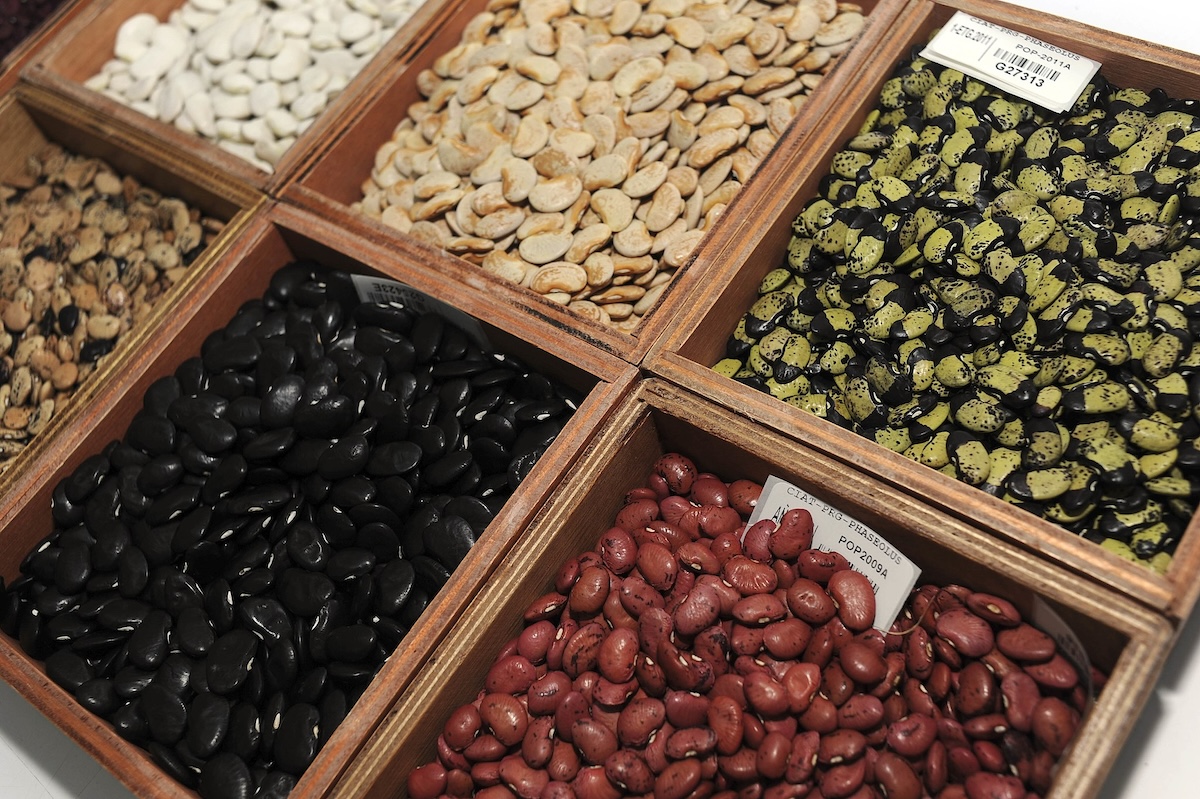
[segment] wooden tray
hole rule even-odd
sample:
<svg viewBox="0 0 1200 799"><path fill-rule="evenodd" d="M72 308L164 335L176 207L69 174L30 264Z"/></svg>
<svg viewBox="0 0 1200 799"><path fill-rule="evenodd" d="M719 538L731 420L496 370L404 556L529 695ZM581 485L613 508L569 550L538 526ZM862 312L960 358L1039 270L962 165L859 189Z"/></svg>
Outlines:
<svg viewBox="0 0 1200 799"><path fill-rule="evenodd" d="M250 187L206 171L193 171L160 152L142 148L136 131L83 107L75 106L37 88L19 85L0 100L0 144L8 155L0 169L1 177L49 143L57 143L73 153L104 159L118 174L131 176L169 196L179 197L208 216L226 221L226 227L189 269L187 275L162 298L143 324L126 333L103 365L78 387L69 404L57 412L48 426L0 476L0 526L13 514L21 498L36 481L37 464L57 451L56 437L100 395L104 395L149 341L157 337L160 325L184 302L223 250L227 248L264 197Z"/></svg>
<svg viewBox="0 0 1200 799"><path fill-rule="evenodd" d="M145 389L158 378L172 373L183 359L196 355L208 332L226 324L243 301L262 295L275 269L297 258L313 258L328 266L366 274L380 274L403 281L476 316L496 347L587 394L580 408L384 666L291 793L293 797L325 797L355 752L364 744L436 646L456 625L468 602L487 582L502 557L516 542L533 514L559 486L565 473L632 385L634 368L569 341L549 349L549 330L532 330L505 307L398 261L379 248L347 241L333 225L291 208L275 207L258 214L236 242L193 289L146 346L109 385L102 402L93 404L56 443L53 457L39 461L34 488L8 511L8 522L0 530L0 574L11 582L25 552L51 531L50 498L55 485L81 461L121 435L141 405ZM70 695L46 676L42 663L29 658L14 640L0 635L0 675L140 797L195 797L194 793L164 775L144 750L120 738L108 723L84 710Z"/></svg>
<svg viewBox="0 0 1200 799"><path fill-rule="evenodd" d="M707 280L682 304L672 326L655 344L646 361L647 369L846 462L950 512L1089 577L1105 583L1178 621L1188 615L1200 593L1200 534L1192 532L1200 523L1194 517L1165 576L1111 553L1057 525L911 461L831 423L714 373L710 368L724 356L726 340L755 298L761 277L783 262L794 217L814 195L834 153L857 131L895 64L907 55L911 44L922 43L958 9L1032 35L1101 62L1103 74L1118 86L1161 87L1177 97L1195 96L1200 60L1196 56L1130 39L1085 25L1000 3L971 0L918 0L902 16L870 66L846 94L830 125L811 136L805 154L769 176L771 190L760 193L763 203L726 241L725 248L713 257Z"/></svg>
<svg viewBox="0 0 1200 799"><path fill-rule="evenodd" d="M647 314L633 335L624 333L601 323L585 319L538 294L488 274L473 265L351 209L350 205L362 199L362 182L369 178L379 146L386 143L411 104L422 99L415 84L419 72L432 66L435 59L459 43L465 23L487 6L487 0L448 0L441 14L428 21L429 28L417 36L425 43L378 78L386 88L365 101L360 112L331 143L281 194L282 199L312 210L363 237L383 243L463 283L483 288L522 310L525 314L548 322L630 362L639 363L653 339L674 325L683 297L694 283L708 284L714 247L741 218L753 216L766 188L756 176L744 187L719 222L696 250L691 265L681 268L653 311ZM801 150L811 132L822 129L827 109L842 94L851 77L872 60L881 40L889 33L892 21L904 6L905 0L864 0L860 4L868 13L866 28L855 43L839 60L759 168L759 174L775 174L789 155Z"/></svg>
<svg viewBox="0 0 1200 799"><path fill-rule="evenodd" d="M383 68L420 42L414 36L429 17L437 11L440 0L429 0L381 48L365 68L330 102L328 107L283 156L272 172L265 172L249 162L225 151L200 136L185 133L171 125L148 117L100 93L89 90L83 84L113 57L113 45L117 31L123 22L136 13L151 13L162 21L183 5L182 0L95 0L85 4L81 12L48 41L23 72L22 79L47 87L73 102L93 109L141 129L145 137L181 157L191 160L203 168L225 173L265 191L276 189L286 183L308 159L311 151L331 135L339 117L352 112L360 95L371 91Z"/></svg>
<svg viewBox="0 0 1200 799"><path fill-rule="evenodd" d="M665 452L681 452L725 480L781 476L872 527L923 568L922 580L960 584L1005 596L1026 607L1036 594L1051 604L1082 639L1094 664L1112 676L1085 720L1047 799L1093 797L1149 694L1173 637L1172 628L1158 615L1107 588L1081 581L1062 569L942 513L835 460L666 383L645 380L601 432L596 444L573 466L560 491L542 511L478 597L454 634L446 639L337 786L340 796L376 798L404 796L406 775L414 768L435 758L435 741L453 708L474 699L498 650L521 629L521 614L530 602L551 589L560 563L594 546L621 505L626 491L642 484L654 461Z"/></svg>

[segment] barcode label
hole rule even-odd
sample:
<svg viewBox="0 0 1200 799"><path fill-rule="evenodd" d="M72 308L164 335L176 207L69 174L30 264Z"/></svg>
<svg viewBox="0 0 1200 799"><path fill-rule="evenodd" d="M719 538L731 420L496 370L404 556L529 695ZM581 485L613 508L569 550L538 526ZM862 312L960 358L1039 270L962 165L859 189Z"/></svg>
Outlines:
<svg viewBox="0 0 1200 799"><path fill-rule="evenodd" d="M997 47L993 54L997 58L1034 75L1040 76L1048 80L1057 80L1060 74L1058 70L1044 63L1031 61L1028 57Z"/></svg>
<svg viewBox="0 0 1200 799"><path fill-rule="evenodd" d="M921 52L923 56L944 66L960 70L966 74L1056 112L1066 111L1070 108L1099 68L1099 63L1047 42L958 11Z"/></svg>

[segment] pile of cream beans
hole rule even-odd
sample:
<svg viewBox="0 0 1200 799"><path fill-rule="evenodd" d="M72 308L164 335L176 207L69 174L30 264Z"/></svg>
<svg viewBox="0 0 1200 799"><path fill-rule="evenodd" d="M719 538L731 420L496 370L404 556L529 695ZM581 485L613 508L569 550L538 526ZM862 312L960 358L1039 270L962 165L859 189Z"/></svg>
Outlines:
<svg viewBox="0 0 1200 799"><path fill-rule="evenodd" d="M114 56L85 85L145 114L212 141L222 148L270 172L283 154L422 3L418 0L189 0L162 23L150 13L134 14L119 27L115 43Z"/></svg>
<svg viewBox="0 0 1200 799"><path fill-rule="evenodd" d="M466 24L460 41L415 79L424 100L413 104L378 153L357 208L388 225L480 266L485 272L525 287L581 316L632 332L771 149L833 62L864 29L861 7L832 0L796 0L775 4L746 0L495 0Z"/></svg>

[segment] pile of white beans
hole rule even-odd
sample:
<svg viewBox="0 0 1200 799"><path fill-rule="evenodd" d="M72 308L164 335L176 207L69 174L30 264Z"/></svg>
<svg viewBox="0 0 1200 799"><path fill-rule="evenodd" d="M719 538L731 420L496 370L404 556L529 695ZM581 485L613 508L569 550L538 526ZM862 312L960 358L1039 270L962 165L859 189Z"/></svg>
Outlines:
<svg viewBox="0 0 1200 799"><path fill-rule="evenodd" d="M420 0L188 0L163 23L149 13L134 14L119 27L112 60L84 84L144 114L215 142L220 147L269 172L298 137L424 1Z"/></svg>

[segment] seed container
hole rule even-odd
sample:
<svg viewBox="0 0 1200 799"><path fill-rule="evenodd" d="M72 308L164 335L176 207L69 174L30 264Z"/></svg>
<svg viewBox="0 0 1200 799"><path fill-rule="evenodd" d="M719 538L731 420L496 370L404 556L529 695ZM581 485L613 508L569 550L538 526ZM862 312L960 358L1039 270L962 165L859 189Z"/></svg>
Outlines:
<svg viewBox="0 0 1200 799"><path fill-rule="evenodd" d="M412 35L438 7L438 2L426 3L381 46L373 58L326 107L283 155L270 172L217 146L214 141L182 131L173 125L153 118L84 85L113 57L117 33L125 21L137 14L149 14L164 22L185 4L179 0L109 0L89 4L39 51L23 72L24 79L43 86L70 100L140 129L147 140L174 153L174 157L188 160L203 168L223 172L264 191L281 186L308 158L311 150L330 135L335 121L344 114L351 114L361 94L370 92L382 68L417 43Z"/></svg>
<svg viewBox="0 0 1200 799"><path fill-rule="evenodd" d="M223 222L225 227L173 285L149 308L146 316L119 337L113 352L99 361L97 370L77 385L69 401L56 408L49 425L31 440L30 446L9 462L0 481L0 494L6 497L0 519L8 519L16 511L20 498L36 483L39 464L62 453L56 437L79 417L88 415L93 402L101 405L113 396L110 388L156 337L158 327L190 293L251 214L262 197L250 187L208 172L191 170L159 151L142 148L135 131L120 123L100 117L94 111L62 102L59 98L32 87L19 86L0 99L0 139L9 155L3 171L6 181L21 175L25 159L35 157L46 145L60 145L66 152L106 161L118 175L131 178L167 197L176 197L205 216Z"/></svg>
<svg viewBox="0 0 1200 799"><path fill-rule="evenodd" d="M1117 556L1062 527L911 460L815 416L714 372L712 367L726 356L726 344L738 323L757 296L760 283L770 271L784 265L794 219L819 190L835 156L860 129L896 65L922 44L959 9L1101 62L1101 72L1114 86L1164 90L1172 97L1193 97L1196 57L1001 3L914 3L900 19L870 65L849 90L826 128L811 137L804 155L771 173L758 214L738 220L706 262L708 281L683 303L675 325L656 344L646 362L654 373L696 391L872 475L1078 573L1085 574L1177 620L1188 616L1199 592L1200 544L1190 522L1164 575Z"/></svg>
<svg viewBox="0 0 1200 799"><path fill-rule="evenodd" d="M655 461L664 453L679 452L725 481L780 476L871 527L924 569L920 580L941 584L956 583L1011 599L1025 608L1036 594L1052 605L1080 637L1094 664L1111 677L1086 717L1071 750L1065 755L1048 798L1095 796L1115 755L1150 691L1154 675L1162 665L1173 632L1161 617L1107 588L1080 581L1064 569L976 529L831 458L662 381L645 380L600 433L595 446L573 465L558 493L537 514L528 533L508 555L473 605L480 612L468 615L452 636L447 638L336 787L343 795L357 797L403 796L409 771L436 758L435 742L453 709L474 699L497 652L521 630L524 609L553 588L560 564L594 547L622 505L626 491L643 485Z"/></svg>
<svg viewBox="0 0 1200 799"><path fill-rule="evenodd" d="M501 277L478 266L484 249L474 253L475 263L455 255L435 242L399 230L355 208L379 166L378 155L413 104L424 101L419 86L428 86L432 68L462 41L465 31L476 37L488 33L475 17L487 8L506 15L514 4L470 0L445 4L439 16L428 19L428 27L414 37L423 43L396 62L379 80L382 90L362 103L358 114L339 132L319 158L314 158L282 195L289 201L338 220L346 229L373 240L382 241L460 282L486 287L533 318L543 319L630 362L638 362L656 335L674 324L678 299L693 282L710 283L704 271L687 267L692 258L686 258L662 290L663 294L637 322L639 297L631 296L613 304L612 324L601 321L601 317L563 307L574 297L588 297L589 289L576 289L583 255L563 254L577 261L568 265L572 279L548 280L546 285L555 287L549 294L516 285L512 276ZM757 169L770 172L767 165L800 148L811 131L822 124L826 109L842 92L850 77L871 58L903 5L897 2L868 0L860 4L866 17L866 25L853 44L833 61L825 76ZM650 256L647 250L626 249L627 253L642 253L636 258L651 258L656 263L626 267L626 273L613 264L607 279L616 290L627 283L636 289L644 277L660 278L670 272L664 269L655 274L661 254ZM750 179L722 214L734 221L715 222L715 230L749 216L758 201L757 179ZM523 200L516 200L502 212L506 213L519 207L522 214L535 207L558 207L554 204L526 208ZM614 3L600 2L594 15L612 16ZM646 146L666 146L663 133L645 138ZM569 156L581 173L591 156ZM567 153L555 145L540 150L548 155ZM707 234L697 244L700 251L707 249ZM647 13L657 18L661 32L664 14ZM590 213L578 198L579 214ZM616 252L611 241L600 252ZM507 250L516 253L520 247L514 242ZM555 169L544 163L547 174L555 174ZM478 150L496 153L489 145ZM622 306L623 316L618 317L617 306ZM560 259L555 258L546 265L556 265ZM545 93L546 100L553 96L552 90ZM608 297L594 305L609 303ZM531 179L533 170L524 170ZM462 239L478 239L463 234ZM532 284L531 276L523 286ZM668 36L660 32L656 39ZM516 114L510 114L515 125Z"/></svg>
<svg viewBox="0 0 1200 799"><path fill-rule="evenodd" d="M595 429L616 410L634 378L632 367L567 340L551 343L551 330L531 325L481 292L456 285L391 255L380 247L350 239L330 223L289 207L275 206L256 217L222 259L209 270L142 349L109 384L102 400L78 418L58 441L52 457L40 461L30 490L8 502L1 572L8 585L17 577L22 555L52 530L51 497L59 481L87 458L122 436L142 406L146 389L158 379L173 374L181 362L198 354L205 338L228 322L245 301L263 296L276 269L298 259L312 259L329 268L401 281L474 317L497 350L508 353L549 378L564 383L583 397L578 409L487 528L369 684L300 779L291 796L329 796L343 770L419 672L438 643L464 619L470 599L487 583L503 556L519 540L530 518L558 488L570 464L593 438ZM196 795L166 775L143 749L118 736L111 724L89 712L47 675L43 662L31 659L12 637L0 637L0 670L4 678L139 796L180 797Z"/></svg>

